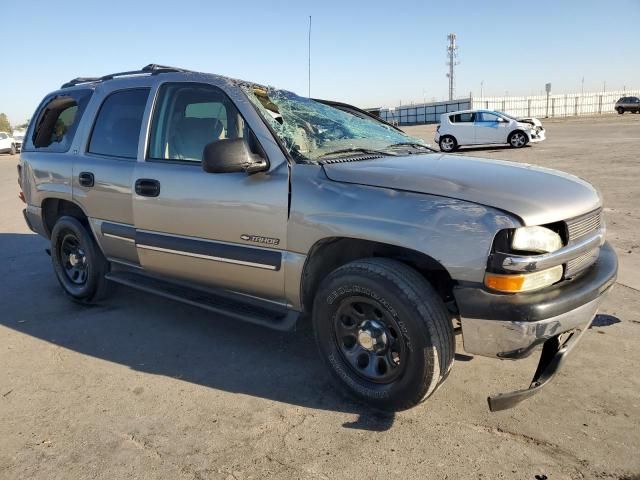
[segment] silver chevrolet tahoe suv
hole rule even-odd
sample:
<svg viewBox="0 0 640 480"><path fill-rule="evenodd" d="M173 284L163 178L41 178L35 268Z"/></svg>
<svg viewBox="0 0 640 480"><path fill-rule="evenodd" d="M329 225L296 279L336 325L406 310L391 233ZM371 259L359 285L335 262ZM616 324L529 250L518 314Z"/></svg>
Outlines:
<svg viewBox="0 0 640 480"><path fill-rule="evenodd" d="M528 388L489 397L490 410L507 409L540 390L554 375L568 353L592 322L603 295L614 283L618 260L605 238L601 197L589 183L570 175L529 165L443 154L355 107L297 96L291 92L215 75L150 64L141 70L93 78L76 78L44 98L34 115L25 138L18 171L27 225L49 240L54 272L64 292L78 303L100 302L114 282L198 306L227 317L285 330L310 317L320 353L338 384L375 408L391 410L410 408L430 396L449 374L454 359L456 334L462 334L465 352L502 359L519 359L541 349L539 365Z"/></svg>

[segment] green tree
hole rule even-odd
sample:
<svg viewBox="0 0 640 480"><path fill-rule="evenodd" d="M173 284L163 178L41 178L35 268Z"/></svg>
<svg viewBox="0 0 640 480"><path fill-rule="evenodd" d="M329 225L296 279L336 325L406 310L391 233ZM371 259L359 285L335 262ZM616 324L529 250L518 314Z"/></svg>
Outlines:
<svg viewBox="0 0 640 480"><path fill-rule="evenodd" d="M13 131L10 124L6 114L2 113L0 113L0 131L8 132L11 136L12 135Z"/></svg>

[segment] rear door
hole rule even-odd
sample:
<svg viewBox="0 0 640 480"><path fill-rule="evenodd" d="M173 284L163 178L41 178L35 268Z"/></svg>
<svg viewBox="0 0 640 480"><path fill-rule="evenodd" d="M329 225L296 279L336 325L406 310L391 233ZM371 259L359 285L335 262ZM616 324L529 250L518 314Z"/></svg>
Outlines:
<svg viewBox="0 0 640 480"><path fill-rule="evenodd" d="M95 234L105 254L110 260L138 265L133 217L132 196L132 179L136 161L142 120L150 91L148 87L122 89L111 91L96 91L93 120L84 147L74 160L73 171L73 197L89 216Z"/></svg>
<svg viewBox="0 0 640 480"><path fill-rule="evenodd" d="M475 143L475 127L474 123L476 114L473 112L468 112L464 113L460 113L450 116L450 120L453 126L454 137L455 137L459 145L470 145Z"/></svg>
<svg viewBox="0 0 640 480"><path fill-rule="evenodd" d="M146 157L136 167L134 182L138 185L133 204L138 254L143 268L150 272L205 285L217 286L276 300L284 297L284 273L281 267L286 241L286 229L288 217L288 168L286 164L272 165L270 171L251 175L244 173L206 173L200 164L205 145L223 139L244 138L253 150L259 147L251 129L233 102L222 88L205 83L162 83L156 96L155 110L152 114Z"/></svg>

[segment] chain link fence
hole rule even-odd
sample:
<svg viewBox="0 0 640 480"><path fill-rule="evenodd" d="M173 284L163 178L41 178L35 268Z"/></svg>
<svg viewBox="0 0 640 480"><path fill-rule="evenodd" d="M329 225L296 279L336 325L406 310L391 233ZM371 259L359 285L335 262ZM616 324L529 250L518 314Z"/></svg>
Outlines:
<svg viewBox="0 0 640 480"><path fill-rule="evenodd" d="M497 97L472 98L472 109L485 109L501 111L517 117L536 117L547 118L602 114L615 112L614 108L615 104L621 97L632 96L640 97L640 90L628 90L624 91L598 92L532 96L520 97L513 96Z"/></svg>
<svg viewBox="0 0 640 480"><path fill-rule="evenodd" d="M621 97L633 96L640 97L640 89L633 90L602 92L596 92L530 96L516 96L467 98L445 101L378 109L374 111L384 120L395 125L411 125L433 123L439 123L441 114L460 110L473 109L484 109L500 111L518 117L531 117L550 118L613 113L615 104Z"/></svg>

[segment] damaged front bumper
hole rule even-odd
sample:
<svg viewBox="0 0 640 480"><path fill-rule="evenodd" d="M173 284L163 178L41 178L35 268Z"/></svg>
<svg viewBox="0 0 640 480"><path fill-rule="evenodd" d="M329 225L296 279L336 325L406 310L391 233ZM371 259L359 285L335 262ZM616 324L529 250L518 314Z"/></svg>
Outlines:
<svg viewBox="0 0 640 480"><path fill-rule="evenodd" d="M454 292L460 313L464 347L468 353L504 359L520 359L529 356L536 346L543 344L540 360L532 381L528 389L488 397L489 409L495 411L511 408L536 393L551 380L562 364L567 355L588 328L596 314L603 295L615 282L617 271L617 258L611 246L606 242L601 248L597 262L581 276L549 290L526 294L515 294L509 295L492 293L480 287L457 287Z"/></svg>

